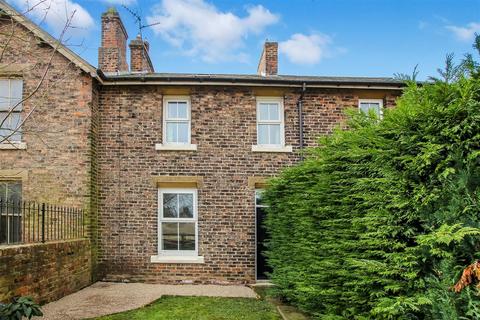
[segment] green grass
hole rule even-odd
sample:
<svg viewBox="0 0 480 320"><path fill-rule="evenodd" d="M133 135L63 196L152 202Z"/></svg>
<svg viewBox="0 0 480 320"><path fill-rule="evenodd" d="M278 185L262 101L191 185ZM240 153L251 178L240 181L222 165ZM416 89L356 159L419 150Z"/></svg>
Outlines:
<svg viewBox="0 0 480 320"><path fill-rule="evenodd" d="M277 312L274 305L264 300L260 300L251 298L233 298L199 297L165 296L151 304L141 308L125 312L97 318L97 320L163 320L280 320L281 318Z"/></svg>

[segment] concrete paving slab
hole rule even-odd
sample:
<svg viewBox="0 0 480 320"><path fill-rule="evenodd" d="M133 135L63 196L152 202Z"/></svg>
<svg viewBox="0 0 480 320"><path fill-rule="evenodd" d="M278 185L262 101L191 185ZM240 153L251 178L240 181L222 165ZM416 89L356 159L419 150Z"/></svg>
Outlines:
<svg viewBox="0 0 480 320"><path fill-rule="evenodd" d="M135 283L120 283L98 282L90 286L54 302L44 305L42 309L44 313L43 317L33 318L40 320L76 320L97 317L109 314L116 313L138 308L144 306L165 295L192 296L233 297L257 298L255 292L250 288L243 286L199 285L170 285Z"/></svg>

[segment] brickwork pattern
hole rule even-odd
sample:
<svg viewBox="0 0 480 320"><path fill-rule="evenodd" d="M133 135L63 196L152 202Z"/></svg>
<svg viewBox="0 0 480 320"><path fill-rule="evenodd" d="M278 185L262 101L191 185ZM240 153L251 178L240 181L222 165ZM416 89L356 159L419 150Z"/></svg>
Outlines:
<svg viewBox="0 0 480 320"><path fill-rule="evenodd" d="M260 60L257 72L260 74L268 76L271 75L278 75L278 42L265 42L263 51Z"/></svg>
<svg viewBox="0 0 480 320"><path fill-rule="evenodd" d="M250 88L233 87L229 88L199 86L190 88L192 112L192 143L198 145L198 151L155 151L154 144L162 142L162 104L164 88L153 86L130 86L126 87L104 87L100 96L100 126L98 150L100 174L99 178L100 278L118 281L122 280L170 283L184 282L207 283L250 283L255 281L255 224L254 191L248 187L248 176L274 176L284 167L294 165L299 159L299 144L297 103L299 92L287 91L283 94L285 113L285 144L293 146L294 153L256 153L251 151L251 146L256 144L256 93ZM204 186L198 190L199 239L199 254L205 257L205 264L150 264L150 256L157 254L157 189L152 183L152 176L203 176ZM305 97L305 136L306 146L316 146L318 135L330 133L344 119L343 111L348 107L356 107L359 97L368 93L349 90L311 90ZM386 98L392 93L384 93Z"/></svg>
<svg viewBox="0 0 480 320"><path fill-rule="evenodd" d="M27 150L0 150L0 179L5 179L2 175L2 170L23 173L23 199L86 208L89 204L91 132L93 81L91 76L86 74L57 52L53 58L52 65L39 91L23 104L22 116L26 116L32 109L36 108L32 115L26 122L23 128L23 141L27 146ZM54 49L44 44L21 26L15 25L15 36L9 43L1 62L9 67L1 68L1 78L16 77L23 79L25 97L29 95L39 83ZM7 20L0 20L0 42L5 43L13 25ZM10 73L5 71L14 68L14 72Z"/></svg>
<svg viewBox="0 0 480 320"><path fill-rule="evenodd" d="M102 33L101 38L102 40L101 47L99 47L99 67L102 71L107 72L128 71L128 67L126 53L127 40L128 36L118 13L117 12L108 11L102 15Z"/></svg>
<svg viewBox="0 0 480 320"><path fill-rule="evenodd" d="M0 247L0 302L8 302L14 296L31 296L37 302L42 304L56 300L64 296L77 291L91 284L91 256L89 240L74 240L68 241L39 244Z"/></svg>

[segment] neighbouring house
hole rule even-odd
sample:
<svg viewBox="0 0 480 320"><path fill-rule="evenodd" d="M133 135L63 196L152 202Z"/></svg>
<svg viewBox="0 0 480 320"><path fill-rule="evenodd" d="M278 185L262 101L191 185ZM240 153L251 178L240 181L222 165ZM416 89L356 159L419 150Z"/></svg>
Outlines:
<svg viewBox="0 0 480 320"><path fill-rule="evenodd" d="M265 42L256 74L180 74L155 72L149 53L149 44L138 36L129 42L127 32L117 11L111 8L102 15L102 34L97 69L64 46L60 45L49 35L1 0L0 41L5 44L12 19L17 22L13 31L18 36L10 39L0 67L0 96L8 98L0 101L0 119L6 115L11 104L32 94L47 62L53 55L51 68L37 93L23 103L21 108L9 114L6 123L12 127L34 108L34 112L21 130L0 146L0 197L64 203L85 208L89 214L88 226L92 247L95 278L111 281L137 281L171 283L251 283L267 277L268 268L262 254L265 232L261 226L264 213L261 196L266 180L285 168L301 161L303 149L317 145L318 136L331 133L345 119L344 111L351 106L367 112L372 109L381 116L383 109L393 107L403 88L403 83L390 78L297 76L278 75L278 45L274 42ZM0 234L2 243L10 236ZM128 62L127 43L131 54Z"/></svg>

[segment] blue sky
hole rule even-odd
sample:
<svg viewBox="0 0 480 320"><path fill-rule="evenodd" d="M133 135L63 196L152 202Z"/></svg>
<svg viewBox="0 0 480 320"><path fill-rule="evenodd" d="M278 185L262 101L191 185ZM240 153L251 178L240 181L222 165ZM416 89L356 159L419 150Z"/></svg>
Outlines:
<svg viewBox="0 0 480 320"><path fill-rule="evenodd" d="M264 40L278 41L280 45L279 64L279 74L358 76L391 76L395 73L410 73L418 63L420 80L436 73L436 68L442 67L446 53L453 52L459 59L465 52L473 52L471 47L474 31L480 33L480 0L269 0L236 1L232 0L43 0L49 3L50 12L44 17L42 4L29 14L33 20L42 21L42 26L55 36L61 31L68 13L75 9L74 25L82 27L69 31L68 44L93 65L97 66L97 52L100 41L100 16L110 5L115 5L120 13L131 39L138 33L133 18L120 4L126 4L130 8L140 13L146 23L160 23L143 31L143 36L151 43L151 57L157 72L218 73L255 73ZM26 10L26 0L7 0L21 10ZM30 6L39 0L28 0Z"/></svg>

